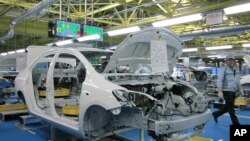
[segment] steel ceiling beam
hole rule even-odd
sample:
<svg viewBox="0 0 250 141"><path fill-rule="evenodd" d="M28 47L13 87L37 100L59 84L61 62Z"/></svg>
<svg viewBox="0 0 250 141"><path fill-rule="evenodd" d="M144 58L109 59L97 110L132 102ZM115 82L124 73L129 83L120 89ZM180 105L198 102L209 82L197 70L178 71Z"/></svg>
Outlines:
<svg viewBox="0 0 250 141"><path fill-rule="evenodd" d="M124 24L116 22L110 21L113 19L107 20L99 19L97 18L92 19L96 22L104 23L109 24L115 26L122 27L123 25Z"/></svg>
<svg viewBox="0 0 250 141"><path fill-rule="evenodd" d="M213 10L220 8L222 8L239 2L237 1L227 1L223 2L219 2L221 3L216 2L205 6L206 7L201 6L200 8L190 8L189 10L177 13L174 13L173 16L177 16L189 14L194 13L203 12ZM120 5L125 3L131 6L134 6L139 4L135 2L131 2L127 3L125 1L121 0L115 0L116 2L100 8L93 11L89 11L87 14L88 16L92 14L92 12L95 14L100 12L115 8L115 7L120 6ZM13 5L25 8L29 8L35 4L31 3L26 3L24 2L20 3L19 0L10 0L8 1L4 0L0 0L1 3ZM160 18L153 17L149 18L145 18L144 20L140 20L135 22L132 22L128 24L125 24L128 26L142 24L146 24L150 22L152 22L158 19L158 20L162 20L164 18ZM83 12L79 12L79 11L76 13L72 13L71 12L70 17L75 18L82 18L84 14ZM97 22L100 22L108 24L111 21L99 20L97 18L92 19ZM50 8L47 8L47 11L54 14L59 14L59 12L55 10L51 10ZM120 24L118 23L112 23L112 25L116 25L123 26L125 25L121 22ZM151 11L149 8L147 10ZM154 9L153 11L155 11ZM118 28L117 26L116 28Z"/></svg>
<svg viewBox="0 0 250 141"><path fill-rule="evenodd" d="M31 8L31 7L36 4L35 3L31 3L23 2L21 4L19 0L10 0L8 1L4 0L0 0L0 3L8 4L9 5L13 5L27 9ZM116 3L112 3L112 4L105 6L103 6L103 7L93 11L88 12L87 15L88 16L92 14L92 13L94 14L110 9L114 8L121 5L122 4ZM77 11L79 12L70 14L70 17L74 18L78 18L83 17L84 13L81 11L82 12ZM55 14L59 14L59 11L54 10L50 8L47 8L47 12ZM104 21L106 22L102 22L105 23L111 23L107 21ZM98 20L100 22L104 20ZM119 24L114 24L117 25Z"/></svg>
<svg viewBox="0 0 250 141"><path fill-rule="evenodd" d="M35 4L37 3L22 2L21 2L18 0L0 0L0 3L4 4L17 6L22 7L26 9L30 8L31 7Z"/></svg>
<svg viewBox="0 0 250 141"><path fill-rule="evenodd" d="M154 5L149 5L152 0L131 0L129 3L124 0L114 0L109 3L95 3L98 1L95 1L94 6L94 10L95 16L93 19L90 17L92 14L91 3L88 3L88 8L87 12L88 16L88 20L93 20L97 24L105 25L107 24L110 29L114 29L119 28L126 26L140 25L144 25L151 26L150 22L151 23L160 20L177 16L186 15L200 12L205 13L209 11L221 9L235 4L249 2L249 0L239 0L241 1L232 0L216 2L212 2L207 0L200 0L198 4L193 0L186 0L183 4L183 0L175 1L178 3L175 3L170 0L161 3L166 9L170 13L165 14ZM47 36L47 23L38 21L32 22L27 19L24 27L24 23L17 25L15 31L20 32L25 32L28 34L36 34L41 33L45 36ZM219 44L229 40L240 40L237 42L245 42L250 36L245 35L242 37L231 38L230 36L217 38L199 40L195 39L191 41L193 45L194 44L204 43L207 44ZM168 27L174 31L181 33L181 32L190 31L207 28L203 21L186 24ZM83 3L70 3L70 17L77 20L83 18L84 12L82 8ZM12 5L19 8L23 9L27 9L31 7L35 4L33 1L27 2L23 1L20 4L20 0L0 0L0 5ZM249 14L243 15L245 14L240 14L240 16L235 15L229 16L229 20L225 21L223 26L231 24L230 21L239 22L243 24L249 24ZM58 6L58 2L52 6L47 8L46 11L48 13L59 15ZM7 27L9 20L4 18L2 23L2 16L1 19L1 30L5 30L5 22ZM114 41L112 42L120 41L119 37L113 37L108 40L106 36L107 42ZM126 5L129 7L124 10L121 5ZM126 11L128 18L124 18L123 15ZM52 21L56 16L52 18L47 18ZM119 15L115 14L110 14L111 13L119 13ZM66 7L66 2L62 4ZM29 30L27 27L33 27ZM137 12L143 11L142 14ZM26 31L24 31L25 25L26 26ZM186 10L181 8L187 8ZM67 15L65 12L65 18ZM111 15L114 18L110 18ZM192 45L191 44L187 43L188 45ZM110 15L105 16L106 14Z"/></svg>
<svg viewBox="0 0 250 141"><path fill-rule="evenodd" d="M0 16L2 16L7 13L7 12L13 8L13 7L14 6L10 5L8 6L0 12Z"/></svg>
<svg viewBox="0 0 250 141"><path fill-rule="evenodd" d="M118 13L117 15L122 24L125 24L124 18L119 14L117 9L115 7L114 10L117 14Z"/></svg>
<svg viewBox="0 0 250 141"><path fill-rule="evenodd" d="M186 15L194 13L198 13L214 10L221 9L228 6L238 3L238 1L226 1L224 2L218 3L216 2L208 5L204 7L202 6L198 8L191 8L183 12L175 13L173 14L174 18L175 16ZM154 16L153 18L153 16L149 18L146 18L142 20L138 20L134 22L127 24L127 26L131 26L136 25L146 24L154 22L158 20L162 20L166 18L165 16L161 15L159 16ZM113 27L116 28L120 28L118 27Z"/></svg>
<svg viewBox="0 0 250 141"><path fill-rule="evenodd" d="M151 12L151 13L160 14L166 14L160 10L159 9L152 0L148 1L146 2L148 3L144 3L143 4L144 0L137 2L136 1L126 2L123 0L112 0L123 5L126 5L132 7L138 7L138 9L140 9ZM150 6L154 5L156 6L154 7L150 7ZM162 2L163 1L159 2L162 3ZM166 0L165 2L167 2Z"/></svg>

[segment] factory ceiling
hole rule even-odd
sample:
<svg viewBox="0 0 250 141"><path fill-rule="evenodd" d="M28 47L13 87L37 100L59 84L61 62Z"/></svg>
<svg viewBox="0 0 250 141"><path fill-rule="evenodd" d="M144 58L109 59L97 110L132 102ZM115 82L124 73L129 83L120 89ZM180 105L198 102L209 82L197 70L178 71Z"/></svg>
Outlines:
<svg viewBox="0 0 250 141"><path fill-rule="evenodd" d="M147 27L152 26L152 23L158 21L191 14L202 13L205 15L215 11L219 11L223 12L223 8L249 2L249 0L59 0L47 7L40 12L25 18L22 22L15 25L14 30L15 33L13 37L0 43L0 52L5 52L21 48L25 48L29 45L40 45L49 43L58 39L52 38L48 38L48 21L55 21L56 19L69 20L80 23L84 23L102 27L106 30L118 29L123 27L127 27L137 25L141 27ZM197 47L227 44L233 43L237 48L242 43L248 42L250 38L250 33L248 29L242 30L237 30L241 26L246 26L250 25L250 12L240 13L242 14L226 15L223 16L223 22L219 24L208 25L205 18L199 21L171 26L167 27L181 36L195 34L198 32L209 32L214 30L212 29L221 29L221 33L213 33L210 35L195 36L185 42L186 47ZM40 2L42 0L0 0L0 38L6 34L9 28L9 22L25 12ZM123 36L109 37L105 34L105 42L94 43L100 46L109 46L117 44L125 37ZM228 31L227 28L236 28L236 31Z"/></svg>

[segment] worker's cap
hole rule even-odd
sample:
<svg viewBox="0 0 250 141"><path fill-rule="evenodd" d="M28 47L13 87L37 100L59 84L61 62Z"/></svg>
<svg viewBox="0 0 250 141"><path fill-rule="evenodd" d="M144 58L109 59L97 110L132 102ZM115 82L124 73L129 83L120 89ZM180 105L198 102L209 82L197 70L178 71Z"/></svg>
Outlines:
<svg viewBox="0 0 250 141"><path fill-rule="evenodd" d="M229 54L226 56L226 60L232 59L233 61L235 58L233 54Z"/></svg>

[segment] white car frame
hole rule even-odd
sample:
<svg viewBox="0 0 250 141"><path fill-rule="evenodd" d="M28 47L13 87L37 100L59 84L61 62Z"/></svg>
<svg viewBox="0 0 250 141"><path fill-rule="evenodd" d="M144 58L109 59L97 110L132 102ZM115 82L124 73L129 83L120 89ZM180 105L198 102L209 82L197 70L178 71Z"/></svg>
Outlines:
<svg viewBox="0 0 250 141"><path fill-rule="evenodd" d="M155 79L152 82L161 83L157 89L160 89L158 97L160 94L162 98L158 98L154 95L139 91L131 90L118 85L119 83L109 81L105 79L103 75L97 73L89 62L79 50L72 48L60 48L55 47L48 50L40 55L22 71L18 75L15 82L18 95L24 99L30 114L42 119L58 128L84 139L95 140L104 136L109 135L117 131L129 128L137 128L150 131L156 140L174 139L175 140L181 139L188 136L177 137L180 131L192 128L194 130L190 134L200 133L210 116L210 111L207 107L204 97L192 86L187 83L179 81L173 81L168 77L157 74L147 75L137 75L136 78L145 78L145 83L152 75ZM168 46L168 51L169 55L172 60L169 59L169 65L171 69L175 61L181 54L182 43L174 33L162 28L151 28L140 32L129 35L120 45L120 50L119 47L104 71L111 77L117 74L108 74L108 71L117 68L117 63L122 66L123 64L112 62L116 59L117 55L122 54L121 50L125 47L127 43L135 43L140 42L150 43L151 39L157 39L170 40ZM79 68L83 69L85 73L84 81L80 83L81 87L80 91L77 96L73 94L67 99L61 99L55 98L55 77L60 78L64 77L78 79L78 73L81 72ZM59 109L60 105L72 104L79 105L79 115L75 118L69 117L62 114ZM34 82L35 74L45 74L46 82L46 98L39 98L36 85L41 83L41 75L39 75L39 82ZM71 68L63 69L57 69L57 63L65 63L68 56L75 58L77 63L81 64ZM179 96L170 91L175 86L181 86L183 89L183 96ZM36 65L46 61L49 65L46 70L36 70ZM134 85L143 81L135 81L131 80ZM150 34L149 39L143 37ZM167 101L171 98L172 103Z"/></svg>

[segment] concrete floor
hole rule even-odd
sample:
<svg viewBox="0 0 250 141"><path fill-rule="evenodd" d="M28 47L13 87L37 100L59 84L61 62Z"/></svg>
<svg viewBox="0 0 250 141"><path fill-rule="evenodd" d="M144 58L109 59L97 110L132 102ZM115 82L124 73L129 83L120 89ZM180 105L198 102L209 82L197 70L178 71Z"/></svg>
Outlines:
<svg viewBox="0 0 250 141"><path fill-rule="evenodd" d="M44 124L39 123L33 125L31 124L27 126L22 126L20 125L17 117L12 116L8 117L7 117L5 122L1 122L0 125L0 141L25 141L29 140L36 141L46 141L50 140L50 130L49 126ZM231 122L230 118L228 114L225 114L218 119L219 121L218 125L215 123L212 117L210 119L206 125L204 130L200 137L203 137L213 139L213 141L229 141L229 129ZM238 116L240 123L246 125L250 125L250 108L242 108L240 109L236 108L236 113ZM56 131L57 139L61 141L76 141L81 140L61 131ZM134 140L138 140L139 136L138 130L134 130L130 131L124 132L118 135L130 138ZM98 141L119 141L122 139L116 138L108 137L100 140ZM145 132L145 141L150 141L152 140ZM211 111L218 110L212 107Z"/></svg>

